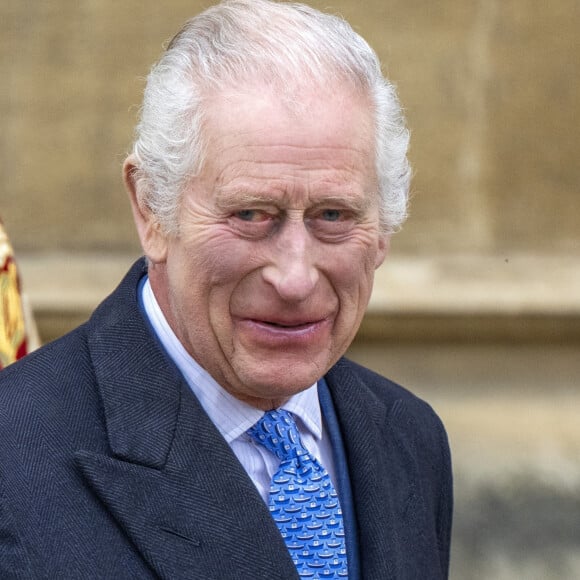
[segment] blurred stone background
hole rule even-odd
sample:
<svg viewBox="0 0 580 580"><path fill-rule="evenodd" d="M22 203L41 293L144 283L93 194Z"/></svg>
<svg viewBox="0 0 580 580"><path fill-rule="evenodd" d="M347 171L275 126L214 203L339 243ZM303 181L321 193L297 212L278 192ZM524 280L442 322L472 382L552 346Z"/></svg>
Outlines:
<svg viewBox="0 0 580 580"><path fill-rule="evenodd" d="M313 6L342 13L378 51L389 77L397 83L413 135L411 156L415 171L411 216L403 231L393 239L391 258L379 272L371 306L350 355L426 397L446 421L454 457L457 495L452 567L453 580L580 579L580 212L578 201L580 178L580 2L573 0L445 0L430 2L416 0L312 1ZM111 290L139 251L120 177L121 163L130 145L144 78L166 41L185 19L210 3L190 0L50 0L1 0L0 11L0 212L11 237L43 340L53 339L87 317L93 306Z"/></svg>

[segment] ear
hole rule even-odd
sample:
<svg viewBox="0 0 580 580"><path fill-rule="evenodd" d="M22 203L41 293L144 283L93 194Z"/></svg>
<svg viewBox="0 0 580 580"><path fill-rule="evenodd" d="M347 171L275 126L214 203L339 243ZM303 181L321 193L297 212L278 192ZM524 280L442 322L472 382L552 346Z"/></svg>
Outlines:
<svg viewBox="0 0 580 580"><path fill-rule="evenodd" d="M145 254L152 263L160 263L165 262L167 255L167 250L168 242L167 237L153 213L144 201L139 188L139 184L136 178L137 162L134 155L130 155L125 161L123 167L123 175L125 186L129 196L133 215L141 245Z"/></svg>
<svg viewBox="0 0 580 580"><path fill-rule="evenodd" d="M375 260L375 270L384 262L390 248L390 234L379 233L379 239L378 248Z"/></svg>

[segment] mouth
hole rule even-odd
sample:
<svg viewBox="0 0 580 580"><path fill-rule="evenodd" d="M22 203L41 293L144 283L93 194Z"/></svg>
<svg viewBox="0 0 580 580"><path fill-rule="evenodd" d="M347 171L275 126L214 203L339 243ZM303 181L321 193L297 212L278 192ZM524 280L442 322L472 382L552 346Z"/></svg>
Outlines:
<svg viewBox="0 0 580 580"><path fill-rule="evenodd" d="M327 318L286 320L272 319L244 318L240 320L241 326L254 337L259 340L279 342L307 341L317 339L328 325L329 322Z"/></svg>
<svg viewBox="0 0 580 580"><path fill-rule="evenodd" d="M249 323L262 327L285 332L296 332L305 331L313 328L322 323L324 319L293 321L280 321L256 319L248 319Z"/></svg>
<svg viewBox="0 0 580 580"><path fill-rule="evenodd" d="M309 326L320 322L320 320L314 320L295 322L280 322L264 320L256 319L250 319L252 323L283 329L289 329L289 330L305 328L309 327Z"/></svg>

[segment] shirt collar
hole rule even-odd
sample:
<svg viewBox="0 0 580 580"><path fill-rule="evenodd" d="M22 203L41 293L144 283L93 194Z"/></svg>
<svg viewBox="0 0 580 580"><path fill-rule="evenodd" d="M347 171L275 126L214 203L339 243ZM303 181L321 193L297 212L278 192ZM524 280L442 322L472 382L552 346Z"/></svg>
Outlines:
<svg viewBox="0 0 580 580"><path fill-rule="evenodd" d="M186 350L174 333L166 319L156 299L148 278L142 287L142 299L145 312L159 340L184 377L187 383L212 421L228 443L244 435L247 430L261 418L263 411L237 399L220 386L213 378ZM322 419L316 383L291 398L281 407L297 416L305 427L319 441L322 437Z"/></svg>

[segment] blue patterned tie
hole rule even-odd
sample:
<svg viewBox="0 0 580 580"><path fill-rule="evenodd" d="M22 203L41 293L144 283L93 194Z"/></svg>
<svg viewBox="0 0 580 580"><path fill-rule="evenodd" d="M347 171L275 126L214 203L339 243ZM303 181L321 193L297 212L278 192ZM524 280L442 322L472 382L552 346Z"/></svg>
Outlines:
<svg viewBox="0 0 580 580"><path fill-rule="evenodd" d="M301 578L347 578L348 574L342 513L338 496L327 472L302 444L298 430L291 414L284 410L274 410L268 412L247 432L254 440L263 445L281 460L278 470L273 476L270 491L269 509L281 532Z"/></svg>

